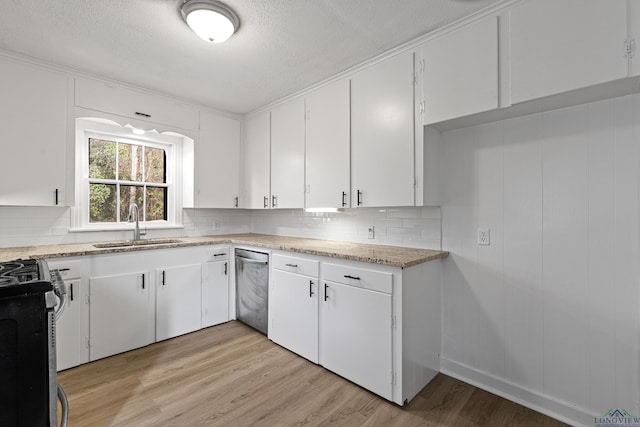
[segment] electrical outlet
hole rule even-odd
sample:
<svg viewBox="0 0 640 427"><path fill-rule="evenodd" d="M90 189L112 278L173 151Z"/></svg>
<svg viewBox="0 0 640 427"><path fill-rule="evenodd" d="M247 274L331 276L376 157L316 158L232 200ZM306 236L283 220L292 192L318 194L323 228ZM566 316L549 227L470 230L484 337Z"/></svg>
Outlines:
<svg viewBox="0 0 640 427"><path fill-rule="evenodd" d="M374 239L375 237L375 227L373 225L368 227L368 239Z"/></svg>
<svg viewBox="0 0 640 427"><path fill-rule="evenodd" d="M490 229L488 228L478 228L477 241L478 245L483 245L487 246L490 245Z"/></svg>

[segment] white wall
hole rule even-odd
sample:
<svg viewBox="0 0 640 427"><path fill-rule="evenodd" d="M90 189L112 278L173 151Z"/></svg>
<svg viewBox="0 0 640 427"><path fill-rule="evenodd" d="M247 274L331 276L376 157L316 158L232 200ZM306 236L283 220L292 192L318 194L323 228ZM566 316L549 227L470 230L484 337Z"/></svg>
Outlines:
<svg viewBox="0 0 640 427"><path fill-rule="evenodd" d="M639 336L640 270L639 191L640 147L640 96L635 95L446 132L441 135L441 180L443 249L452 253L444 262L443 317L443 371L578 424L593 425L593 418L611 408L624 408L633 414L640 415ZM490 227L491 246L477 246L477 227Z"/></svg>
<svg viewBox="0 0 640 427"><path fill-rule="evenodd" d="M70 209L59 207L12 207L0 206L0 247L8 247L38 245L123 240L133 238L133 231L101 232L79 232L69 233L70 223ZM145 238L172 237L239 233L246 233L251 231L251 211L216 209L185 209L183 216L183 228L166 230L148 230Z"/></svg>
<svg viewBox="0 0 640 427"><path fill-rule="evenodd" d="M183 229L163 230L149 230L146 238L194 236L203 235L243 233L250 232L359 242L436 249L440 249L441 237L441 226L440 209L436 207L422 208L409 207L377 209L370 208L348 209L340 213L306 213L299 209L254 211L233 209L184 209ZM70 209L60 207L0 207L0 247L121 240L132 238L132 231L106 232L83 232L69 233L70 221ZM375 225L375 240L367 239L367 227Z"/></svg>
<svg viewBox="0 0 640 427"><path fill-rule="evenodd" d="M369 208L347 209L338 213L309 213L299 209L265 210L253 210L251 230L255 233L259 233L355 242L433 249L440 249L441 239L441 215L439 207L404 207L402 208ZM368 229L372 224L375 228L375 236L373 240L368 239Z"/></svg>

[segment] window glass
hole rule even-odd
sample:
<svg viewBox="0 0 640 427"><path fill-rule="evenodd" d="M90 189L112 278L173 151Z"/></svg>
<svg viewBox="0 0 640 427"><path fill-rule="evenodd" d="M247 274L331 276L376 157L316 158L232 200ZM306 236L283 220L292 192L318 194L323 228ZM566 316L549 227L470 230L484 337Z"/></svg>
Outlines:
<svg viewBox="0 0 640 427"><path fill-rule="evenodd" d="M138 204L140 221L168 221L168 185L166 181L167 172L166 168L167 158L165 149L143 143L138 144L128 142L112 141L88 137L89 201L89 223L110 223L127 222L129 209L132 203Z"/></svg>
<svg viewBox="0 0 640 427"><path fill-rule="evenodd" d="M151 147L145 147L145 182L150 183L166 183L166 155L165 150Z"/></svg>
<svg viewBox="0 0 640 427"><path fill-rule="evenodd" d="M120 222L127 222L130 205L134 203L139 206L139 222L144 220L143 214L144 200L144 186L120 185Z"/></svg>
<svg viewBox="0 0 640 427"><path fill-rule="evenodd" d="M89 222L117 222L117 211L116 184L89 183Z"/></svg>
<svg viewBox="0 0 640 427"><path fill-rule="evenodd" d="M136 181L140 182L143 180L142 175L143 170L142 167L142 146L123 143L118 143L118 179L126 181Z"/></svg>
<svg viewBox="0 0 640 427"><path fill-rule="evenodd" d="M114 142L90 138L89 141L89 177L99 179L116 179L116 143Z"/></svg>
<svg viewBox="0 0 640 427"><path fill-rule="evenodd" d="M145 220L148 221L167 220L167 188L163 187L155 187L147 186L146 201Z"/></svg>

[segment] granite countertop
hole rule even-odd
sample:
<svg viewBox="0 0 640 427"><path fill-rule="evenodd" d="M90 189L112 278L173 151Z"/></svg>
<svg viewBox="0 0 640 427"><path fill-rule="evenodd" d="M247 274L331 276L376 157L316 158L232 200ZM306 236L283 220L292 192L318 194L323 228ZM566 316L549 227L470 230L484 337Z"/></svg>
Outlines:
<svg viewBox="0 0 640 427"><path fill-rule="evenodd" d="M348 242L258 234L234 234L227 235L188 237L165 239L152 239L156 244L122 246L95 248L95 244L103 245L107 242L32 246L9 248L0 248L0 262L18 259L37 258L55 258L129 252L133 251L220 244L230 244L243 245L295 252L392 266L405 268L448 256L448 252L435 250L367 244Z"/></svg>

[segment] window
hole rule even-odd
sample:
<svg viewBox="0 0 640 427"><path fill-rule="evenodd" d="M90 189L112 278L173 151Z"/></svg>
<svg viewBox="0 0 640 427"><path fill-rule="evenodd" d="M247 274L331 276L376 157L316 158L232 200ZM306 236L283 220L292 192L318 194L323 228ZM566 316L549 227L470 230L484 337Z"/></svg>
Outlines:
<svg viewBox="0 0 640 427"><path fill-rule="evenodd" d="M168 220L167 207L168 186L166 176L166 149L130 142L121 142L95 138L88 138L89 200L89 223L103 223L124 222L128 220L128 212L130 205L134 203L138 205L142 221L164 221Z"/></svg>
<svg viewBox="0 0 640 427"><path fill-rule="evenodd" d="M138 205L141 225L147 228L171 228L182 227L182 208L184 187L188 182L183 179L183 158L190 159L182 153L186 147L192 147L193 139L174 133L159 133L155 131L140 131L129 124L122 126L112 120L79 118L76 122L76 179L75 204L71 211L72 231L130 230L132 226L128 222L129 207L134 203Z"/></svg>

